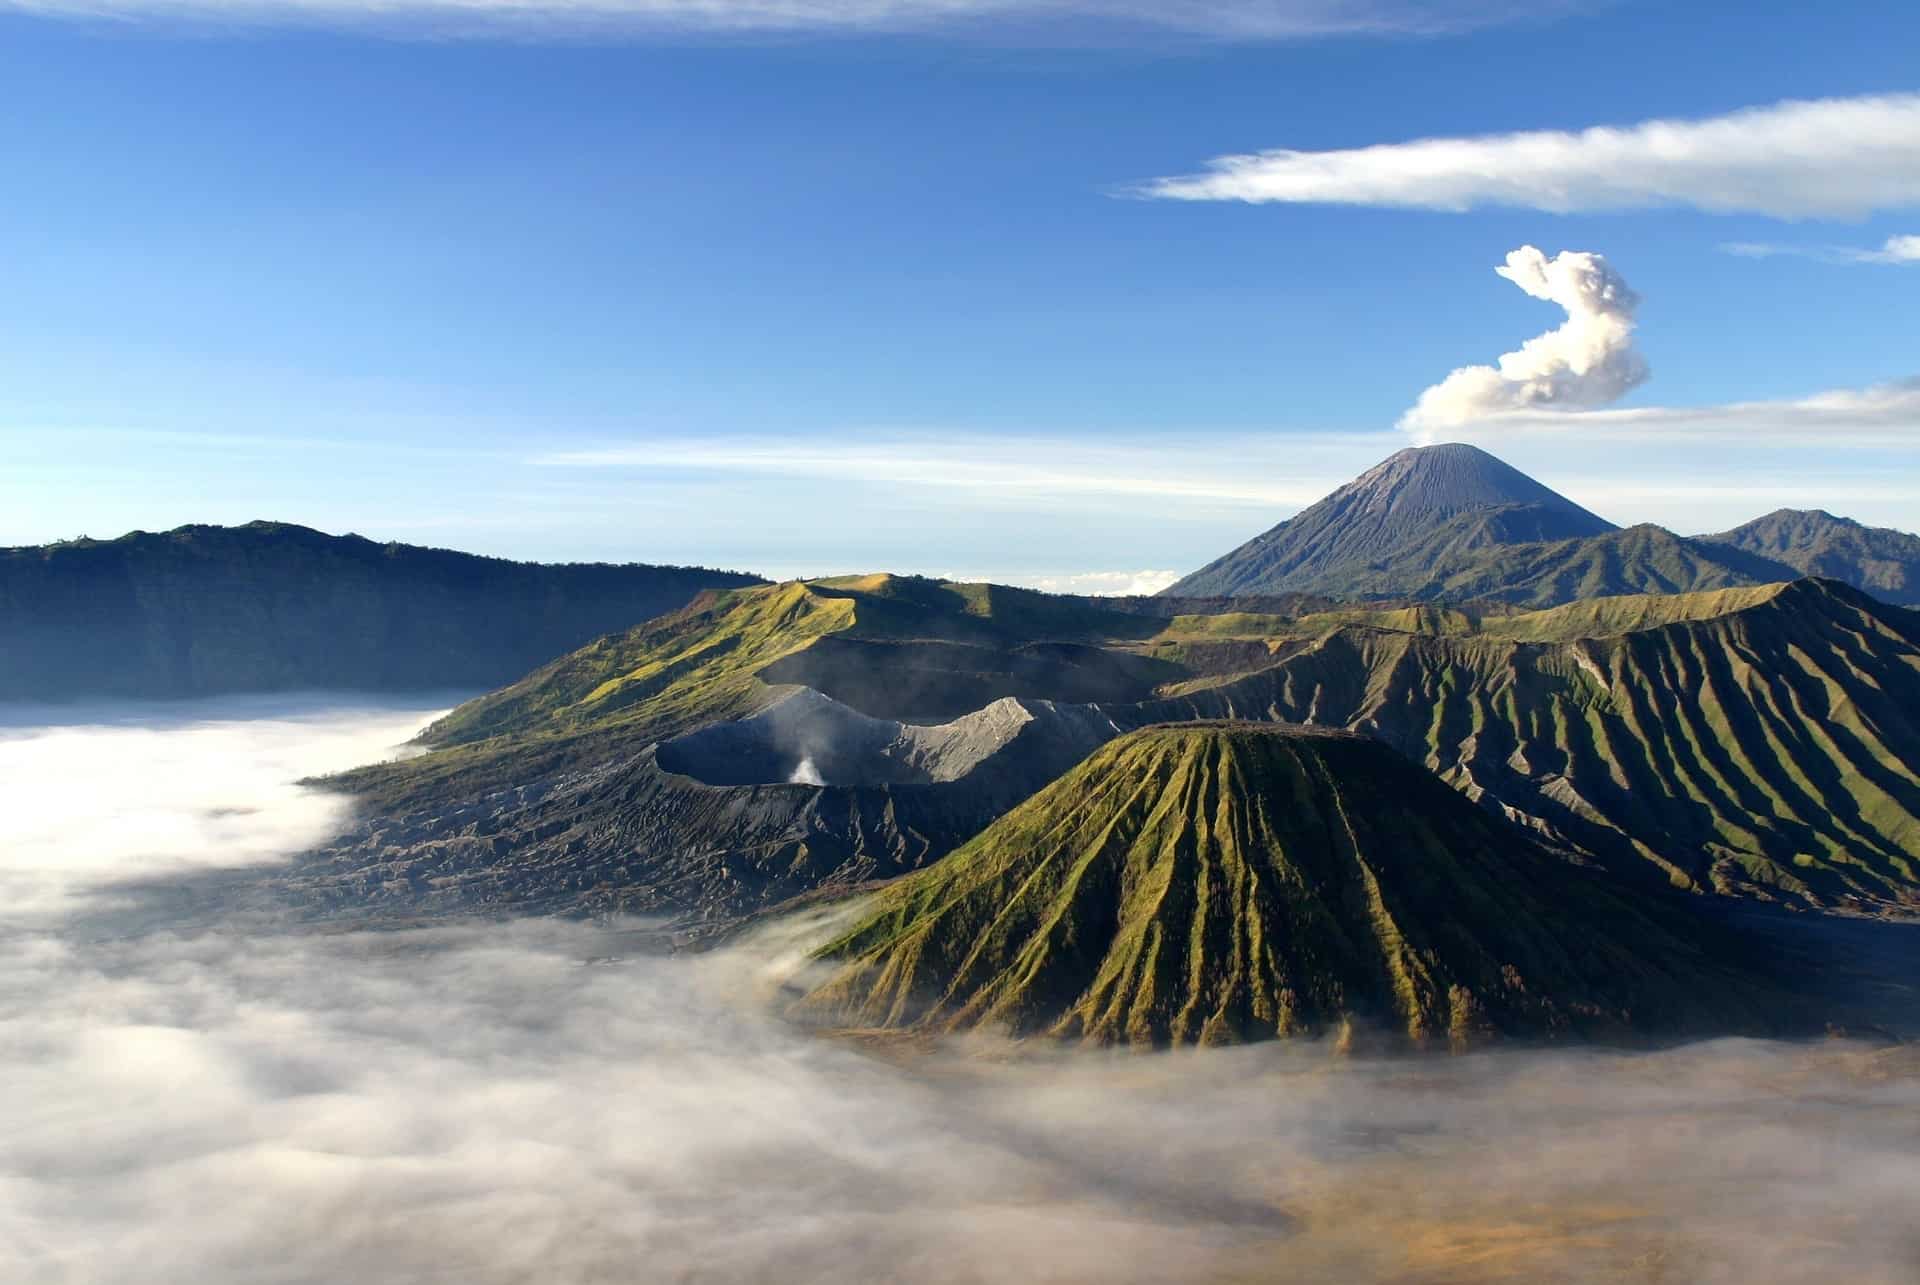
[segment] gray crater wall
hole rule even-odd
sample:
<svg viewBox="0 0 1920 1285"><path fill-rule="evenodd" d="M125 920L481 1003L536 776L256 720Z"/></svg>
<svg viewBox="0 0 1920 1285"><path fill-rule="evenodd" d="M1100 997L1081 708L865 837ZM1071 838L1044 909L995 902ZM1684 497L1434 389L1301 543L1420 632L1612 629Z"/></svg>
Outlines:
<svg viewBox="0 0 1920 1285"><path fill-rule="evenodd" d="M811 689L801 688L750 718L704 728L661 744L657 760L664 769L716 787L791 782L843 786L924 785L958 781L1008 745L1035 719L1034 711L1011 697L944 724L920 725L867 717Z"/></svg>

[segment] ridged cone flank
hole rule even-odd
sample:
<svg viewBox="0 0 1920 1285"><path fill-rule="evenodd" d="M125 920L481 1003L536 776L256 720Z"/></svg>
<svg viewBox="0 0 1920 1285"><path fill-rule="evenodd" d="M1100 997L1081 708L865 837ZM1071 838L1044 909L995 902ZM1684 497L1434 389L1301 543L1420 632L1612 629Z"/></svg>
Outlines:
<svg viewBox="0 0 1920 1285"><path fill-rule="evenodd" d="M1574 867L1375 741L1350 734L1266 725L1195 724L1144 729L1115 741L943 861L882 891L867 918L821 952L838 970L798 1004L799 1013L832 1025L953 1030L978 1026L1103 1043L1211 1043L1331 1032L1356 1019L1421 1043L1470 1044L1498 1036L1631 1036L1696 1028L1763 1031L1787 1012L1766 1010L1772 986L1752 965L1740 940L1663 899L1627 896L1599 873Z"/></svg>

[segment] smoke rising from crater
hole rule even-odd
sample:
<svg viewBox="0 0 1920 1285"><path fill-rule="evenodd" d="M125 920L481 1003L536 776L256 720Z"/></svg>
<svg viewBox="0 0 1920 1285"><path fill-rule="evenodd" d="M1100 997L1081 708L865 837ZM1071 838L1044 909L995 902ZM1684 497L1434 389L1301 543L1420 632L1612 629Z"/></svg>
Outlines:
<svg viewBox="0 0 1920 1285"><path fill-rule="evenodd" d="M1401 420L1401 427L1428 442L1441 431L1513 411L1589 409L1610 404L1646 380L1649 366L1633 345L1634 315L1640 299L1598 253L1565 251L1552 258L1529 244L1510 253L1496 272L1531 296L1560 305L1568 313L1566 322L1499 358L1497 364L1459 367L1440 383L1426 390Z"/></svg>
<svg viewBox="0 0 1920 1285"><path fill-rule="evenodd" d="M769 1009L767 985L786 939L695 958L646 956L620 929L540 920L323 935L262 923L99 937L96 920L66 914L114 894L103 878L149 870L142 820L183 816L176 783L199 776L188 814L250 817L234 858L259 862L311 841L315 798L286 785L286 773L332 769L387 745L419 712L299 716L11 731L14 810L0 815L0 868L25 861L43 895L0 925L0 1083L7 1087L0 1162L0 1279L31 1285L460 1280L480 1285L611 1281L1112 1280L1907 1282L1920 1258L1910 1199L1920 1179L1920 1068L1909 1050L1723 1042L1653 1054L1511 1052L1432 1060L1338 1061L1322 1046L1274 1046L1156 1056L1059 1054L1010 1061L957 1048L882 1058L789 1028ZM69 735L89 738L119 824L73 849L88 859L57 897L59 829L82 800L69 779L86 742L42 757L32 747ZM222 832L209 821L197 865L217 859Z"/></svg>

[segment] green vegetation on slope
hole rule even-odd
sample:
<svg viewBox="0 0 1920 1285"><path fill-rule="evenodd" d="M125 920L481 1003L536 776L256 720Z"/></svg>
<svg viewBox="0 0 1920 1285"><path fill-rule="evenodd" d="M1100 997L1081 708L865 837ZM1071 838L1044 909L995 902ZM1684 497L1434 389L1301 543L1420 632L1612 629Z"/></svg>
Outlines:
<svg viewBox="0 0 1920 1285"><path fill-rule="evenodd" d="M345 774L338 782L386 809L409 807L508 788L552 771L591 765L705 724L752 714L784 687L811 686L867 714L885 718L957 715L1006 696L1048 696L1063 691L1072 699L1139 701L1179 671L1160 661L1098 646L1099 641L1146 639L1164 627L1160 617L1122 614L1088 601L996 586L962 585L911 577L877 575L744 588L704 595L681 611L563 656L511 685L460 707L422 733L437 753Z"/></svg>
<svg viewBox="0 0 1920 1285"><path fill-rule="evenodd" d="M1617 595L1588 598L1547 609L1504 610L1488 605L1463 608L1434 605L1380 609L1357 607L1315 612L1292 619L1241 614L1175 617L1162 637L1263 636L1276 639L1325 636L1342 628L1357 626L1387 631L1438 636L1480 635L1526 641L1565 641L1612 636L1685 620L1700 620L1726 615L1769 600L1786 585L1773 583L1697 592Z"/></svg>
<svg viewBox="0 0 1920 1285"><path fill-rule="evenodd" d="M1257 673L1184 685L1137 711L1142 720L1232 717L1306 721L1376 733L1474 798L1487 797L1623 871L1653 867L1678 886L1814 902L1920 902L1920 618L1832 582L1802 581L1792 585L1695 597L1614 601L1492 621L1513 635L1428 636L1349 626L1287 653Z"/></svg>
<svg viewBox="0 0 1920 1285"><path fill-rule="evenodd" d="M1377 734L1475 800L1498 805L1548 838L1625 873L1684 888L1810 904L1880 908L1920 899L1920 618L1826 581L1593 600L1533 613L1419 608L1166 619L1115 612L1084 601L888 577L727 590L645 628L603 640L453 714L429 734L442 748L415 759L352 773L345 781L385 812L427 808L458 816L464 804L564 773L611 765L659 740L763 708L783 690L806 685L871 716L933 723L1006 696L1083 704L1115 733L1148 723L1217 718L1304 722ZM570 821L566 844L618 844L620 829ZM542 824L501 823L515 833L546 834Z"/></svg>
<svg viewBox="0 0 1920 1285"><path fill-rule="evenodd" d="M1453 601L1483 600L1543 608L1604 595L1690 593L1792 580L1795 571L1742 551L1701 544L1648 524L1617 531L1578 539L1487 546L1458 556L1437 556L1422 543L1406 548L1376 568L1356 569L1346 579L1349 596L1394 595Z"/></svg>
<svg viewBox="0 0 1920 1285"><path fill-rule="evenodd" d="M705 595L678 613L599 640L544 666L511 685L459 707L423 733L430 744L457 745L511 732L550 732L574 729L596 722L630 721L644 724L652 735L669 735L691 723L748 713L760 695L754 671L827 633L850 628L855 620L852 599L819 594L801 582L792 583Z"/></svg>
<svg viewBox="0 0 1920 1285"><path fill-rule="evenodd" d="M1259 725L1151 727L1113 742L942 861L881 891L862 921L821 952L840 969L800 1003L800 1012L834 1024L948 1030L981 1025L1098 1042L1203 1043L1326 1032L1351 1018L1374 1019L1415 1042L1471 1043L1497 1035L1602 1035L1706 1029L1764 1030L1787 1014L1766 1012L1772 993L1734 938L1663 903L1631 900L1594 872L1573 868L1375 741L1349 735Z"/></svg>
<svg viewBox="0 0 1920 1285"><path fill-rule="evenodd" d="M1801 511L1781 509L1727 532L1696 538L1702 543L1731 547L1791 567L1803 575L1837 579L1860 587L1889 602L1920 607L1920 536L1888 528L1875 528L1819 510Z"/></svg>

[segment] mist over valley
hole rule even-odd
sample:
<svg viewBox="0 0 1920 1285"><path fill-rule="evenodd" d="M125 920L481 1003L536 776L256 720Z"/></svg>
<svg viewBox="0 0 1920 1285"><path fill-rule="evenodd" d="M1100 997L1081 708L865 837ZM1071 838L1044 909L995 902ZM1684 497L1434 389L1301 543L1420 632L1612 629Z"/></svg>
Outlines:
<svg viewBox="0 0 1920 1285"><path fill-rule="evenodd" d="M0 0L0 631L0 1285L703 1285L901 1282L941 1285L1915 1285L1920 1268L1920 295L1920 5L1480 0Z"/></svg>
<svg viewBox="0 0 1920 1285"><path fill-rule="evenodd" d="M1877 1041L1718 1041L1643 1052L1514 1047L1440 1059L1338 1055L1327 1040L1140 1056L1036 1047L1009 1058L993 1039L876 1046L817 1034L780 1016L779 991L801 945L834 925L810 920L711 952L663 956L646 921L482 920L382 930L324 930L270 914L107 929L128 880L180 867L284 863L342 818L346 800L288 782L383 755L436 712L417 703L291 699L64 711L12 711L0 747L7 769L6 914L0 932L0 1077L8 1086L0 1274L24 1282L470 1279L587 1282L633 1272L672 1280L1000 1279L1239 1280L1285 1274L1351 1280L1906 1280L1920 1252L1906 1208L1919 1171L1920 1072L1908 1048ZM81 762L98 812L72 806Z"/></svg>

